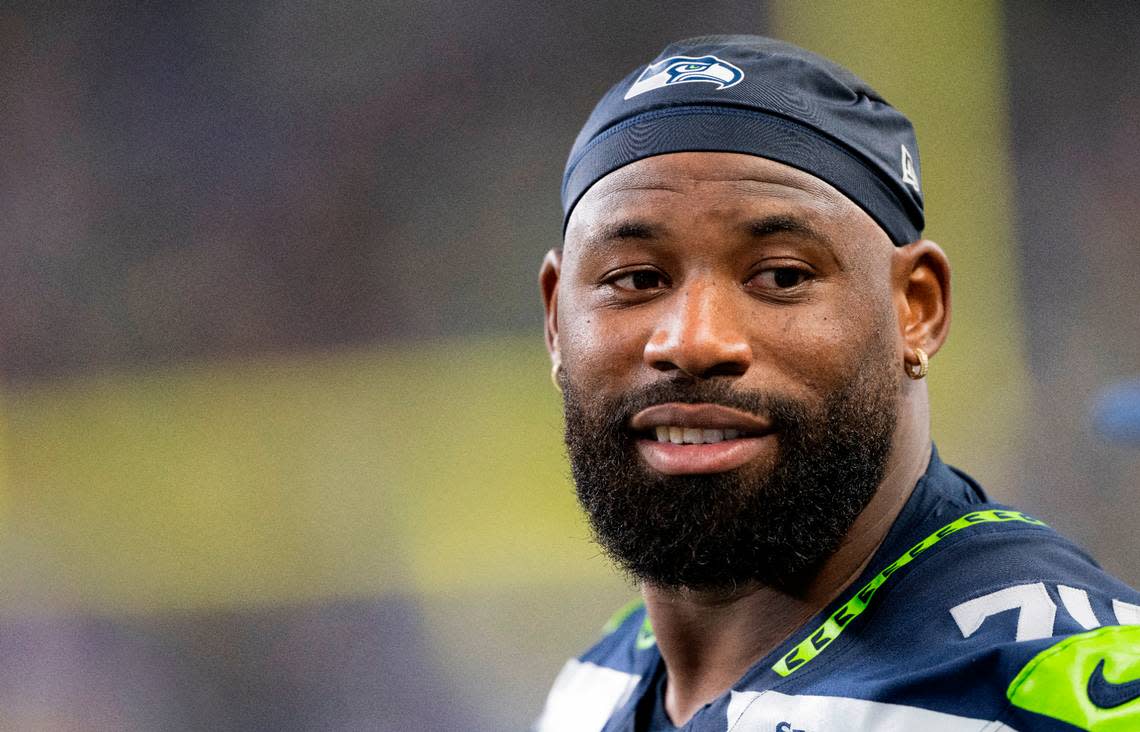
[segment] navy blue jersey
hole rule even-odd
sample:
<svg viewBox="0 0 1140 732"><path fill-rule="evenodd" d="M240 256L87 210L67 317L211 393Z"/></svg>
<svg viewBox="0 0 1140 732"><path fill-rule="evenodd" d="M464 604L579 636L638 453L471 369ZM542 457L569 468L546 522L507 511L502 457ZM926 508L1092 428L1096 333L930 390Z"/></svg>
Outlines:
<svg viewBox="0 0 1140 732"><path fill-rule="evenodd" d="M1140 594L1103 571L1085 552L1035 518L991 502L970 477L942 463L935 452L928 468L862 576L838 598L749 671L724 695L699 710L683 729L690 732L822 732L845 730L998 731L1140 730ZM644 696L654 694L654 677L661 658L643 605L634 602L611 621L602 640L585 654L568 662L556 680L535 730L542 732L633 732L635 710Z"/></svg>

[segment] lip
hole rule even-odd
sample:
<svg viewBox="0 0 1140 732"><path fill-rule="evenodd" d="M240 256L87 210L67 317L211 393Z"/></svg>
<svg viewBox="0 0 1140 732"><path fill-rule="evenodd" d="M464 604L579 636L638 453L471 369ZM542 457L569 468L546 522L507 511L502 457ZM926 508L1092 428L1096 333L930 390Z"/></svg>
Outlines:
<svg viewBox="0 0 1140 732"><path fill-rule="evenodd" d="M776 439L772 423L755 415L715 404L694 404L668 403L651 407L641 411L630 420L630 427L640 433L661 426L671 426L723 430L732 429L744 433L739 437L714 443L696 444L678 444L643 438L636 439L636 449L651 469L666 475L701 474L725 472L742 466L750 462L770 456L775 449Z"/></svg>
<svg viewBox="0 0 1140 732"><path fill-rule="evenodd" d="M630 427L636 431L650 430L658 426L674 426L709 429L734 429L751 435L772 432L772 423L755 415L732 408L710 403L689 404L681 403L666 403L653 406L638 412L630 421Z"/></svg>

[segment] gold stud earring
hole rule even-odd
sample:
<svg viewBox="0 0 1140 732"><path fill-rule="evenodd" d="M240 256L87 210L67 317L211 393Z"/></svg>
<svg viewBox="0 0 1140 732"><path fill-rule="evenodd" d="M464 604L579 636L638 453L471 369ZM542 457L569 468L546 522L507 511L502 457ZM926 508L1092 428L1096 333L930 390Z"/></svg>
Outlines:
<svg viewBox="0 0 1140 732"><path fill-rule="evenodd" d="M555 360L552 366L551 373L551 380L556 390L561 394L563 390L560 379L561 364L559 360Z"/></svg>
<svg viewBox="0 0 1140 732"><path fill-rule="evenodd" d="M927 375L929 368L929 359L925 351L921 348L915 347L913 351L918 363L910 364L905 364L906 373L912 380L919 380L923 378Z"/></svg>

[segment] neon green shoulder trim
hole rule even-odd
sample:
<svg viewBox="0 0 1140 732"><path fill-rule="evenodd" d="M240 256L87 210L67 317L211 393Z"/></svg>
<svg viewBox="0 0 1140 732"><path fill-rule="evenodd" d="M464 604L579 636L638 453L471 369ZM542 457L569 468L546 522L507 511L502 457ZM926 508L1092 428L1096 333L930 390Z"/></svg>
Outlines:
<svg viewBox="0 0 1140 732"><path fill-rule="evenodd" d="M606 623L603 627L603 634L608 635L617 630L622 624L627 619L635 612L644 606L644 601L639 598L630 601L616 612ZM653 647L657 641L648 614L646 614L635 639L635 646L637 650L643 650Z"/></svg>
<svg viewBox="0 0 1140 732"><path fill-rule="evenodd" d="M625 620L644 605L644 601L640 598L635 598L624 605L612 615L602 628L602 634L608 635L616 631Z"/></svg>
<svg viewBox="0 0 1140 732"><path fill-rule="evenodd" d="M650 617L646 614L635 641L635 646L637 650L645 650L652 647L656 644L656 636L651 624Z"/></svg>
<svg viewBox="0 0 1140 732"><path fill-rule="evenodd" d="M851 621L866 610L877 590L898 570L954 533L978 524L1016 521L1044 527L1044 522L1019 512L1007 510L983 510L969 513L944 526L921 541L881 571L827 619L824 623L779 660L772 668L778 674L785 677L815 658L842 633Z"/></svg>
<svg viewBox="0 0 1140 732"><path fill-rule="evenodd" d="M1035 656L1019 673L1009 685L1006 694L1014 706L1063 721L1085 730L1100 732L1134 732L1140 729L1140 626L1108 626L1066 638Z"/></svg>

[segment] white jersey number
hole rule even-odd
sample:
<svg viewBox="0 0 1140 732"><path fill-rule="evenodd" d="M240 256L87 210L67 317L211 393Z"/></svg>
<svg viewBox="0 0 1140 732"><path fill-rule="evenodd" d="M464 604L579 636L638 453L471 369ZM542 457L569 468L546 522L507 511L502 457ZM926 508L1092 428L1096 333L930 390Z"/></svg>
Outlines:
<svg viewBox="0 0 1140 732"><path fill-rule="evenodd" d="M968 638L979 629L988 617L1006 611L1016 609L1018 613L1015 640L1019 642L1049 637L1053 635L1057 606L1053 601L1043 583L1032 583L1005 588L962 603L950 609L950 613L964 637ZM1058 585L1058 592L1065 610L1086 630L1099 627L1100 623L1094 614L1086 591L1062 585ZM1117 623L1122 625L1140 624L1140 606L1114 599L1112 604Z"/></svg>

